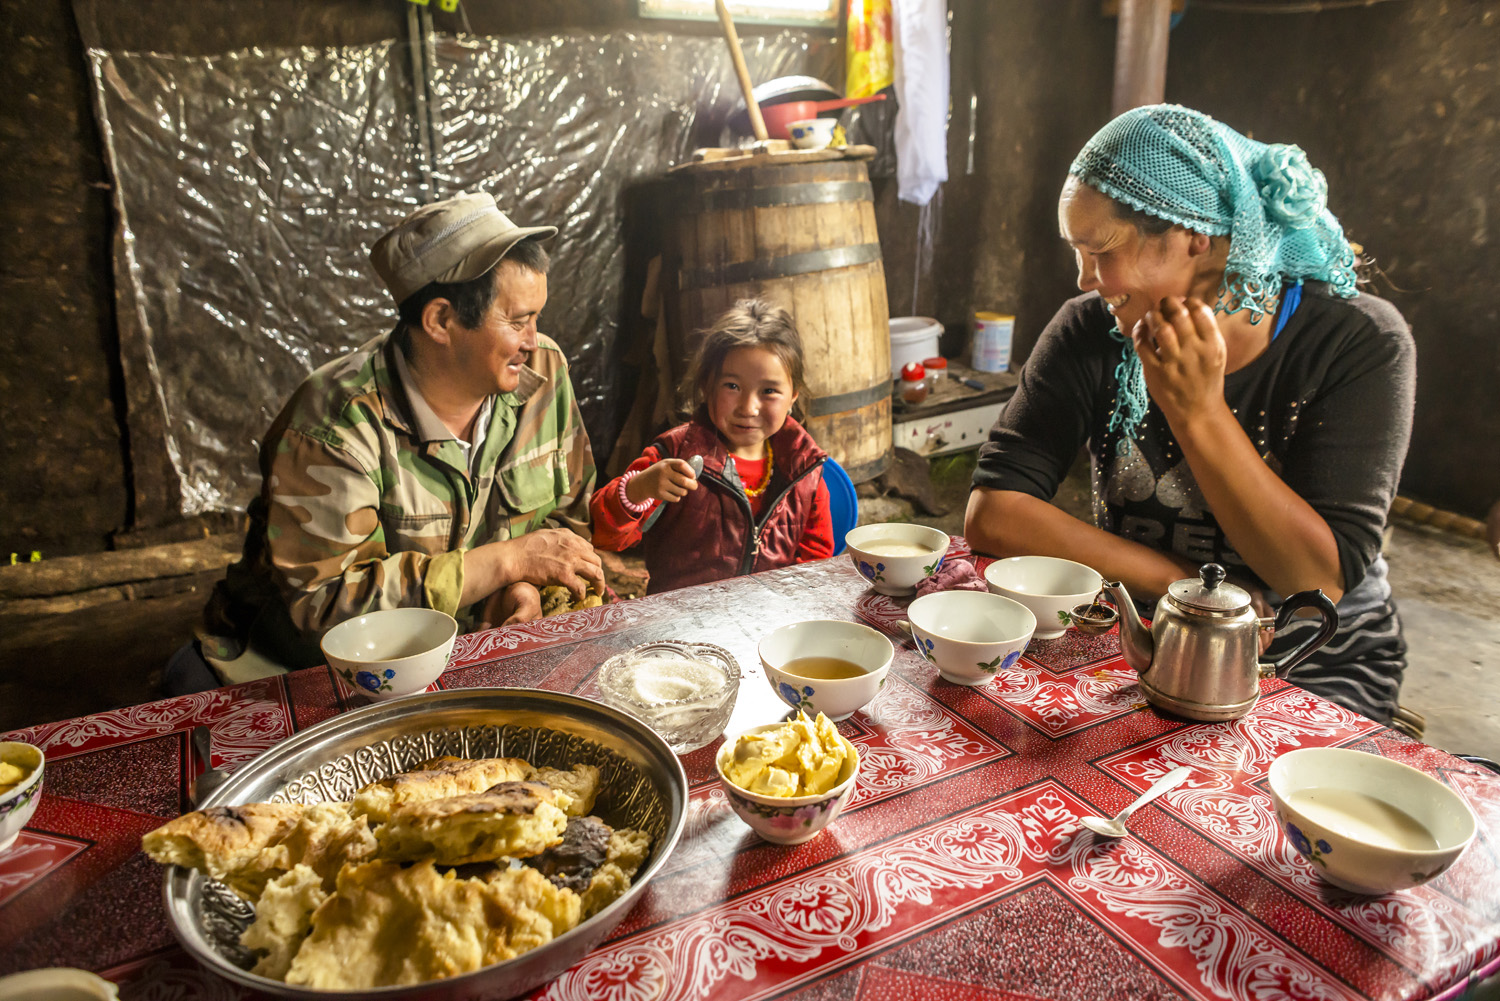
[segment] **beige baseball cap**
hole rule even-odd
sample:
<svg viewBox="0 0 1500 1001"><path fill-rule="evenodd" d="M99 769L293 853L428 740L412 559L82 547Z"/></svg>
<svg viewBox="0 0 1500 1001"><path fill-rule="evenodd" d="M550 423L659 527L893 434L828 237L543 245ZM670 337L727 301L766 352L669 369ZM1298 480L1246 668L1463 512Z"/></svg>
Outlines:
<svg viewBox="0 0 1500 1001"><path fill-rule="evenodd" d="M551 226L523 227L516 225L501 211L492 195L481 192L462 194L418 208L377 241L369 254L372 263L397 305L431 282L457 283L479 277L494 268L510 249L525 239L554 237L558 228Z"/></svg>

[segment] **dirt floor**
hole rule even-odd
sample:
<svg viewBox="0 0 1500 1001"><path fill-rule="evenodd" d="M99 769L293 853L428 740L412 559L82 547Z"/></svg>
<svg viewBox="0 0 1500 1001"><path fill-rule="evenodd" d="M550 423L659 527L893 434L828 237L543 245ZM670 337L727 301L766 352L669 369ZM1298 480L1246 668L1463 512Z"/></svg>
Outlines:
<svg viewBox="0 0 1500 1001"><path fill-rule="evenodd" d="M1391 530L1386 549L1411 651L1402 702L1427 718L1427 741L1447 750L1500 760L1500 566L1480 541L1398 521ZM219 572L209 572L187 580L184 590L163 596L117 600L71 611L40 612L35 602L0 602L0 731L156 700L161 669L168 657L186 638ZM909 502L893 498L861 498L861 521L917 520L960 535L972 464L972 452L932 460L934 498L947 512L936 517L914 512ZM639 559L628 554L613 566L611 583L621 595L639 593L643 571ZM1089 499L1086 477L1076 469L1055 501L1066 510L1086 515Z"/></svg>

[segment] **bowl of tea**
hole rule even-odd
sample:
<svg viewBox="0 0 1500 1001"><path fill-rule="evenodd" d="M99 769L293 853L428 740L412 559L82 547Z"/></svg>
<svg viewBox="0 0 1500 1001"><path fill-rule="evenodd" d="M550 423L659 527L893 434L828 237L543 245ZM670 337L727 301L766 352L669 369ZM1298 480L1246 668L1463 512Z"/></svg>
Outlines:
<svg viewBox="0 0 1500 1001"><path fill-rule="evenodd" d="M860 526L846 534L847 549L856 568L878 593L896 596L913 594L918 583L937 572L943 562L949 546L949 536L934 528L913 524L886 523Z"/></svg>
<svg viewBox="0 0 1500 1001"><path fill-rule="evenodd" d="M1315 873L1335 886L1360 894L1383 894L1423 884L1449 870L1476 836L1477 820L1466 802L1444 783L1406 764L1373 754L1341 748L1318 747L1295 750L1279 756L1268 771L1268 785L1279 823L1290 847L1306 859Z"/></svg>
<svg viewBox="0 0 1500 1001"><path fill-rule="evenodd" d="M757 651L768 682L786 704L814 716L820 711L833 721L844 720L871 701L883 686L895 652L888 637L874 629L857 623L837 620L811 620L786 624L763 637Z"/></svg>

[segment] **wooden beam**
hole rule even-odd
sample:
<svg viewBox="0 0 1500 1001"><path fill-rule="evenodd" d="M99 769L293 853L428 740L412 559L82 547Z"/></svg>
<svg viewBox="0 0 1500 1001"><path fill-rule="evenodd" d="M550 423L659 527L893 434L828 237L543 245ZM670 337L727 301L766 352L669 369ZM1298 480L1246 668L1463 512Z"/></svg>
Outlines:
<svg viewBox="0 0 1500 1001"><path fill-rule="evenodd" d="M1171 0L1119 0L1119 11L1112 111L1115 116L1135 107L1162 102L1165 98L1165 87Z"/></svg>

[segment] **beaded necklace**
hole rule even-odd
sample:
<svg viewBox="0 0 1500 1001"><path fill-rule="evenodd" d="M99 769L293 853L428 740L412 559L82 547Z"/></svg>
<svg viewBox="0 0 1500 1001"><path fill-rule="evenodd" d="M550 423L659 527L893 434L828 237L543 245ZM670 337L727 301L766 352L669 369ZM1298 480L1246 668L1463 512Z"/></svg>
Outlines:
<svg viewBox="0 0 1500 1001"><path fill-rule="evenodd" d="M760 496L768 487L772 477L774 453L768 440L766 446L765 472L760 484L753 488L747 486L743 489L747 497L752 498Z"/></svg>

